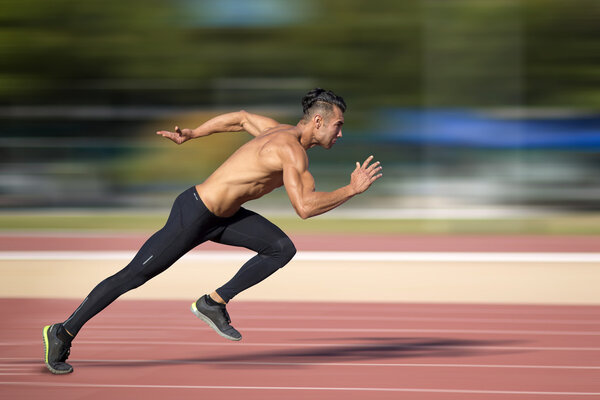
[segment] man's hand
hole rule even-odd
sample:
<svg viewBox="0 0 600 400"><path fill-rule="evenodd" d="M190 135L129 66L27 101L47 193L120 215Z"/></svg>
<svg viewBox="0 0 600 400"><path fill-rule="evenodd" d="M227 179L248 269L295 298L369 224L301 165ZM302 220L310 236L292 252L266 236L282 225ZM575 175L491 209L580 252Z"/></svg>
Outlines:
<svg viewBox="0 0 600 400"><path fill-rule="evenodd" d="M156 134L167 138L178 144L182 144L186 141L194 138L192 129L180 129L177 125L175 128L175 132L167 131L157 131Z"/></svg>
<svg viewBox="0 0 600 400"><path fill-rule="evenodd" d="M363 162L362 166L359 162L356 162L356 169L352 172L350 185L354 190L358 194L363 192L369 188L373 182L382 177L382 173L378 173L382 170L382 168L379 161L370 164L374 156L370 156Z"/></svg>

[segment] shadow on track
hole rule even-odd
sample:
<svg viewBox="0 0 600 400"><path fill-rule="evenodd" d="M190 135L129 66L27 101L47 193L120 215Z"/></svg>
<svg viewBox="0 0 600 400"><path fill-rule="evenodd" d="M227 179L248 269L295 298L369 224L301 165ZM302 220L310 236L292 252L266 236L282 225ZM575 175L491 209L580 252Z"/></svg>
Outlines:
<svg viewBox="0 0 600 400"><path fill-rule="evenodd" d="M248 353L242 350L237 354L230 354L221 356L178 359L131 361L126 360L116 363L110 360L105 362L95 361L80 361L88 365L107 367L134 367L167 365L171 364L180 365L190 364L209 365L213 367L234 368L246 368L250 365L254 368L303 368L318 364L348 363L352 362L391 363L395 360L399 363L407 363L410 359L425 358L454 358L522 353L526 350L503 349L502 346L516 345L521 342L505 340L501 341L468 340L447 338L406 338L373 337L369 338L353 338L360 343L314 347L307 343L306 347L278 350L252 352Z"/></svg>

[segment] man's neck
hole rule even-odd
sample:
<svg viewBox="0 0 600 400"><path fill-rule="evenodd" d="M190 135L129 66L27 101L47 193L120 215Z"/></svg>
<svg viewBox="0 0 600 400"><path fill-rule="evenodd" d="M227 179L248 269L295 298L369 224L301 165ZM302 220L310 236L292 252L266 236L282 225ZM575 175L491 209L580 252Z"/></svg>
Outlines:
<svg viewBox="0 0 600 400"><path fill-rule="evenodd" d="M305 150L315 146L317 144L314 140L314 136L312 132L313 130L311 125L302 120L296 125L299 133L298 138L300 143Z"/></svg>

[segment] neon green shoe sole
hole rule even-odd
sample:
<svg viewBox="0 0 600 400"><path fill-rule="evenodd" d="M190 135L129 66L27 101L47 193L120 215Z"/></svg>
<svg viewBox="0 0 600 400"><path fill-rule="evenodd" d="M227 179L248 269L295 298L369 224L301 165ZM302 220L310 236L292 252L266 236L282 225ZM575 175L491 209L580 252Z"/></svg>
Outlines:
<svg viewBox="0 0 600 400"><path fill-rule="evenodd" d="M73 372L72 366L65 362L69 354L70 344L66 344L56 336L56 329L57 324L45 326L43 330L44 358L47 368L54 374L67 374Z"/></svg>

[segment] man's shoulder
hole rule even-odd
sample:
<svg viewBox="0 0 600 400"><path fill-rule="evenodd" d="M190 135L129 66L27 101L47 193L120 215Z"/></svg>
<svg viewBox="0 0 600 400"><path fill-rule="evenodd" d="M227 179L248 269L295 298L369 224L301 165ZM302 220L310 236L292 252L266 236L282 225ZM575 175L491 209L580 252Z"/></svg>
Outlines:
<svg viewBox="0 0 600 400"><path fill-rule="evenodd" d="M298 138L299 133L296 126L288 125L279 125L279 129L275 129L266 135L267 142L264 144L263 149L278 154L282 161L290 161L294 162L305 159L307 155Z"/></svg>
<svg viewBox="0 0 600 400"><path fill-rule="evenodd" d="M296 126L282 124L272 129L266 133L265 137L270 144L278 146L290 146L294 147L299 146L301 147L298 139L298 131Z"/></svg>
<svg viewBox="0 0 600 400"><path fill-rule="evenodd" d="M272 135L291 134L293 135L298 132L298 127L293 125L285 124L279 124L277 125L272 127L266 130L263 134L264 135Z"/></svg>

